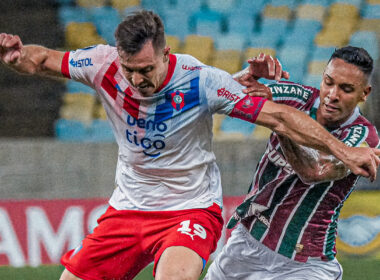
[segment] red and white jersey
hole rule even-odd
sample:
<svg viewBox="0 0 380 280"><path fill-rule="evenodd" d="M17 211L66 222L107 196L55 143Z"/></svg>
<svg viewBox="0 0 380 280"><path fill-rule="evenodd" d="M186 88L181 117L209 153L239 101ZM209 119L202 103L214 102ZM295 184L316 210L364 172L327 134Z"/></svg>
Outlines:
<svg viewBox="0 0 380 280"><path fill-rule="evenodd" d="M89 85L96 90L106 111L108 118L111 123L119 149L115 182L116 187L109 203L116 209L157 210L173 210L210 207L214 202L222 207L222 191L219 172L212 149L212 113L228 114L254 122L266 99L249 97L242 93L242 86L232 79L228 73L203 64L189 55L170 55L169 69L165 81L153 97L144 97L132 87L122 73L116 48L105 45L95 46L66 53L62 63L62 72L65 76Z"/></svg>

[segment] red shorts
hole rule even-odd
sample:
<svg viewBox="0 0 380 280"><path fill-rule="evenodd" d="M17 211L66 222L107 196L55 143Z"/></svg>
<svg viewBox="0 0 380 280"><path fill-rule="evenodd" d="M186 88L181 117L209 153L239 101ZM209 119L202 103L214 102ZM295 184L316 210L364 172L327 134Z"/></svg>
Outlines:
<svg viewBox="0 0 380 280"><path fill-rule="evenodd" d="M117 210L110 206L98 220L98 224L93 233L88 235L76 249L68 252L62 257L61 262L71 273L85 280L125 280L132 279L146 266L154 260L154 273L158 260L166 248L173 246L183 246L191 249L207 262L210 254L216 249L217 242L220 237L223 224L220 207L215 204L207 209L195 209L172 211L151 211Z"/></svg>

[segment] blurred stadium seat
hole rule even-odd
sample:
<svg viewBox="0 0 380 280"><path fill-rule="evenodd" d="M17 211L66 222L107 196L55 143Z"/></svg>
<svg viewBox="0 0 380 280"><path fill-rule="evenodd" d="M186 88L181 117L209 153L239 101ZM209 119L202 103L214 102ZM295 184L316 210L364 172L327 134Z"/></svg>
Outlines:
<svg viewBox="0 0 380 280"><path fill-rule="evenodd" d="M240 34L232 33L227 33L229 34L225 34L218 36L215 40L215 48L219 50L234 50L243 51L247 44L247 42L244 36Z"/></svg>
<svg viewBox="0 0 380 280"><path fill-rule="evenodd" d="M179 37L170 35L166 35L166 43L171 49L171 53L179 53L181 49L181 41Z"/></svg>
<svg viewBox="0 0 380 280"><path fill-rule="evenodd" d="M330 5L330 0L304 0L303 3L304 4L320 5L326 7Z"/></svg>
<svg viewBox="0 0 380 280"><path fill-rule="evenodd" d="M363 18L370 19L380 19L380 4L369 4L368 6L367 4L363 11Z"/></svg>
<svg viewBox="0 0 380 280"><path fill-rule="evenodd" d="M222 121L221 125L220 126L220 133L221 131L220 137L226 137L228 134L230 138L231 137L236 139L249 137L251 136L256 125L248 122L246 122L236 118L232 118L228 116L226 116Z"/></svg>
<svg viewBox="0 0 380 280"><path fill-rule="evenodd" d="M94 24L90 22L82 22L84 23L76 22L71 22L66 26L65 33L65 37L66 45L68 49L77 49L98 44L106 44L106 41L100 37L98 33Z"/></svg>
<svg viewBox="0 0 380 280"><path fill-rule="evenodd" d="M103 39L107 41L107 43L111 45L115 45L115 39L114 34L117 27L121 20L118 10L112 7L107 6L105 7L100 7L90 8L89 11L91 18L92 22L94 23L98 33Z"/></svg>
<svg viewBox="0 0 380 280"><path fill-rule="evenodd" d="M89 132L86 140L92 142L114 142L115 140L114 136L113 131L110 124L107 120L98 119L94 119L89 128Z"/></svg>
<svg viewBox="0 0 380 280"><path fill-rule="evenodd" d="M270 129L263 126L256 126L253 131L251 136L256 140L264 140L268 139L270 135L273 132Z"/></svg>
<svg viewBox="0 0 380 280"><path fill-rule="evenodd" d="M63 96L63 104L61 107L59 115L60 115L60 118L65 119L77 120L87 124L91 122L93 118L95 105L95 99L94 95L89 94L85 93L76 93L72 94L68 93Z"/></svg>
<svg viewBox="0 0 380 280"><path fill-rule="evenodd" d="M188 13L181 15L181 17L178 17L178 13L176 10L170 9L166 9L164 13L163 11L165 29L167 34L179 37L183 41L185 37L190 34L190 29L189 25L190 17Z"/></svg>
<svg viewBox="0 0 380 280"><path fill-rule="evenodd" d="M290 19L292 11L291 10L288 6L274 6L270 4L266 6L262 14L263 18L271 18L288 20Z"/></svg>
<svg viewBox="0 0 380 280"><path fill-rule="evenodd" d="M81 7L67 6L63 6L58 9L58 18L61 25L65 26L70 23L73 22L88 22L90 21L90 17L88 12L87 9Z"/></svg>
<svg viewBox="0 0 380 280"><path fill-rule="evenodd" d="M242 68L241 56L241 52L236 50L216 50L214 53L212 65L216 67L224 70L230 73L231 74L233 74L241 70Z"/></svg>
<svg viewBox="0 0 380 280"><path fill-rule="evenodd" d="M297 2L299 1L295 0L271 0L267 2L270 4L268 5L277 6L285 6L290 8L291 10L295 8L295 7L298 3Z"/></svg>
<svg viewBox="0 0 380 280"><path fill-rule="evenodd" d="M374 4L380 4L380 0L367 0L366 2L371 5Z"/></svg>
<svg viewBox="0 0 380 280"><path fill-rule="evenodd" d="M301 82L305 85L314 87L319 89L320 87L321 79L321 75L311 74L306 74L304 77L303 82Z"/></svg>
<svg viewBox="0 0 380 280"><path fill-rule="evenodd" d="M296 12L296 18L299 19L305 19L314 20L320 22L322 22L324 18L326 10L326 7L321 5L305 4L301 4L297 7Z"/></svg>
<svg viewBox="0 0 380 280"><path fill-rule="evenodd" d="M101 7L106 5L107 1L108 0L76 0L77 5L83 7L89 8L90 7Z"/></svg>
<svg viewBox="0 0 380 280"><path fill-rule="evenodd" d="M79 82L72 80L68 80L66 84L68 94L69 93L78 93L82 92L83 93L94 94L94 90L90 87Z"/></svg>
<svg viewBox="0 0 380 280"><path fill-rule="evenodd" d="M110 0L111 6L116 9L120 11L120 12L125 11L125 9L133 7L138 7L141 5L141 1L139 0Z"/></svg>
<svg viewBox="0 0 380 280"><path fill-rule="evenodd" d="M183 48L183 52L187 54L190 54L194 56L207 65L210 61L211 57L214 50L214 42L212 38L211 37L195 35L188 35L185 39Z"/></svg>
<svg viewBox="0 0 380 280"><path fill-rule="evenodd" d="M200 29L202 28L206 28L211 34L207 34L207 36L211 36L214 34L219 35L222 31L223 27L224 17L222 13L214 10L205 9L201 9L201 10L196 11L190 16L189 21L189 29L194 33L204 32ZM207 27L207 23L208 24L215 30L210 29L212 28Z"/></svg>
<svg viewBox="0 0 380 280"><path fill-rule="evenodd" d="M55 123L55 134L57 139L63 141L70 141L81 142L86 140L88 133L86 126L81 121L73 120L62 119L58 119Z"/></svg>
<svg viewBox="0 0 380 280"><path fill-rule="evenodd" d="M227 15L226 22L226 26L228 34L235 35L243 36L245 41L251 40L252 34L256 26L255 25L255 19L253 14L248 10L244 9L245 10L240 10L232 12L231 14Z"/></svg>
<svg viewBox="0 0 380 280"><path fill-rule="evenodd" d="M295 82L301 82L306 68L307 60L309 53L309 48L304 47L300 46L296 47L297 46L285 46L278 51L278 56L285 70L289 72L291 76L291 80Z"/></svg>
<svg viewBox="0 0 380 280"><path fill-rule="evenodd" d="M308 65L308 74L316 75L320 75L318 76L321 77L327 64L327 60L325 61L310 61Z"/></svg>
<svg viewBox="0 0 380 280"><path fill-rule="evenodd" d="M354 33L353 33L350 39L349 44L353 46L365 48L368 52L373 58L376 61L379 57L379 41L377 36L375 32L371 31L358 31Z"/></svg>
<svg viewBox="0 0 380 280"><path fill-rule="evenodd" d="M316 46L312 51L311 60L314 61L328 61L331 56L335 50L335 48L333 47L318 47Z"/></svg>
<svg viewBox="0 0 380 280"><path fill-rule="evenodd" d="M107 120L107 115L105 110L101 103L98 101L97 101L94 106L94 110L93 115L94 119Z"/></svg>
<svg viewBox="0 0 380 280"><path fill-rule="evenodd" d="M276 56L276 51L275 49L267 48L254 48L250 47L246 49L244 53L244 60L246 60L253 57L257 57L260 53L263 53L268 54L274 57Z"/></svg>
<svg viewBox="0 0 380 280"><path fill-rule="evenodd" d="M224 1L216 0L205 0L207 7L211 10L223 12L228 12L234 6L236 1L234 0L222 0Z"/></svg>

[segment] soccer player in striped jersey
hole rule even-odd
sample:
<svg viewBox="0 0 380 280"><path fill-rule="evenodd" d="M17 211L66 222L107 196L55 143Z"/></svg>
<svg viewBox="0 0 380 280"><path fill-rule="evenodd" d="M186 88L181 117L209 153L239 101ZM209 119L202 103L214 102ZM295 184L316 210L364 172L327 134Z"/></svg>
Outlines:
<svg viewBox="0 0 380 280"><path fill-rule="evenodd" d="M255 171L253 180L245 200L236 210L227 227L231 228L240 222L226 245L209 269L207 279L258 279L265 280L278 279L285 280L312 279L329 280L342 279L342 269L335 257L336 253L335 242L337 231L337 222L341 208L353 190L359 177L351 172L342 162L333 157L317 151L300 146L288 138L273 132L270 137L265 151ZM378 147L379 138L375 127L361 114L357 105L366 100L371 91L370 78L373 67L373 60L365 49L348 46L336 50L332 55L323 74L320 89L289 82L280 82L269 85L275 102L288 105L306 113L325 127L335 137L350 147Z"/></svg>
<svg viewBox="0 0 380 280"><path fill-rule="evenodd" d="M155 279L198 279L206 261L215 248L221 233L222 223L221 211L222 199L220 176L211 147L212 133L212 113L226 114L265 126L304 145L308 145L338 157L356 173L374 178L379 161L380 150L368 148L350 148L329 134L323 127L300 111L285 105L275 103L261 97L251 97L241 92L244 88L227 73L218 69L205 65L190 55L171 54L165 42L163 23L156 14L146 11L140 11L126 17L116 30L116 47L100 45L69 52L61 52L34 45L23 46L19 37L0 33L0 47L1 61L14 69L24 73L49 75L70 78L88 85L95 89L106 111L114 132L119 151L115 182L116 187L109 201L110 206L99 222L93 233L87 236L77 248L66 253L61 260L66 268L60 280L83 279L131 279L150 262L154 262ZM259 67L251 73L257 76L268 74ZM265 86L254 84L258 92L270 91Z"/></svg>

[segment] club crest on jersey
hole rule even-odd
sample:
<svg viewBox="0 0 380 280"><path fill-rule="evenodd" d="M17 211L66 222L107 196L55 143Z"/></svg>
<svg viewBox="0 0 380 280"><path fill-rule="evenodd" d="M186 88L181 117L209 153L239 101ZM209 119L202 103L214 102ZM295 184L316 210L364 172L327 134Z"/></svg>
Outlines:
<svg viewBox="0 0 380 280"><path fill-rule="evenodd" d="M185 103L184 94L181 92L177 91L172 93L171 94L171 99L172 99L171 103L174 109L176 109L178 111L182 109L184 107Z"/></svg>
<svg viewBox="0 0 380 280"><path fill-rule="evenodd" d="M252 98L248 98L244 101L244 105L243 103L242 107L247 109L248 108L252 107L254 104L254 102L250 99Z"/></svg>

